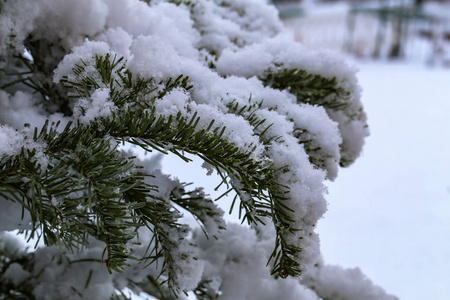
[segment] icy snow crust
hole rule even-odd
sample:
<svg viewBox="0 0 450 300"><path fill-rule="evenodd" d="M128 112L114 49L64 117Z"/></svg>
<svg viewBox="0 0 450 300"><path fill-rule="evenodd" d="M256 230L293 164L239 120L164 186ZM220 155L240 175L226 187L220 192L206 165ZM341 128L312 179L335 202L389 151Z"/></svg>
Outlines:
<svg viewBox="0 0 450 300"><path fill-rule="evenodd" d="M283 203L295 212L292 226L300 231L283 233L286 243L304 249L294 258L301 264L303 273L307 273L320 258L319 239L313 228L326 211L324 180L336 178L339 162L343 159L349 164L360 154L364 138L368 134L365 117L359 100L360 90L355 77L355 71L334 54L310 51L295 42L279 20L277 10L262 0L196 1L189 5L177 5L163 1L113 0L85 0L81 1L41 0L30 1L19 0L2 3L0 41L0 57L8 57L11 48L20 49L28 35L54 45L53 52L45 57L49 65L58 66L54 73L53 81L58 82L63 78L76 80L73 68L82 61L87 65L85 76L100 77L92 67L95 56L110 54L125 58L127 67L134 75L160 82L183 75L188 76L193 88L189 90L175 89L153 103L158 116L168 116L180 113L188 119L195 115L201 118L196 130L205 129L214 119L214 128L226 126L223 138L245 152L252 151L251 159L261 162L271 162L278 171L274 180L287 188L289 200ZM20 129L24 120L39 128L47 118L65 123L72 119L86 124L112 115L117 109L109 97L110 89L105 86L95 91L90 98L79 99L73 105L74 116L66 117L59 113L44 113L36 107L37 97L26 91L0 91L0 139L8 143L0 145L0 156L17 155L26 143L24 135L14 129ZM317 106L297 103L297 98L287 90L279 90L263 85L260 79L268 72L280 70L281 66L285 68L296 68L328 78L336 78L338 86L351 93L351 105L344 110L336 111ZM204 261L189 261L179 266L179 285L181 289L194 289L202 276ZM260 105L254 112L259 119L264 120L264 135L260 136L262 128L255 129L245 118L230 111L230 105ZM70 289L42 287L37 286L34 293L39 299L45 290L47 299L69 299ZM158 185L162 194L178 183L157 172L151 184ZM309 153L294 134L297 129L305 130L317 149L314 153ZM106 294L114 290L110 280L102 282L101 292L85 293L85 299L107 299ZM29 271L18 270L19 266L11 265L11 271L4 274L16 285L26 278ZM46 271L49 283L67 271ZM297 287L296 294L314 299L312 291ZM319 168L310 162L311 154L324 161L324 168ZM38 255L57 255L57 250L40 249ZM266 249L260 256L267 258L271 251ZM272 143L265 146L264 141L274 137ZM20 112L20 117L5 111ZM217 233L219 229L211 227L211 232ZM138 281L137 272L131 278ZM192 247L186 242L183 249ZM264 271L257 269L258 277ZM231 274L221 274L227 279ZM90 253L97 253L94 246ZM15 37L8 35L13 30Z"/></svg>

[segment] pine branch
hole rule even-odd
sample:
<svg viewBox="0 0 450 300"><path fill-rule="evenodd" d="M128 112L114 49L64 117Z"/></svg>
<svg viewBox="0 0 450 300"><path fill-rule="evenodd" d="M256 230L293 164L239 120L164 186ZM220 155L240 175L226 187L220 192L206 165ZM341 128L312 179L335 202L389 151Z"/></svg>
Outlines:
<svg viewBox="0 0 450 300"><path fill-rule="evenodd" d="M176 116L157 116L152 106L153 101L147 96L145 101L139 101L139 97L126 97L127 93L137 95L142 91L148 91L152 93L155 89L153 80L140 78L134 80L132 74L122 65L118 68L120 60L107 55L103 57L95 57L96 67L103 80L102 86L109 86L112 94L117 94L116 89L123 86L128 88L119 93L131 102L127 107L102 120L98 130L101 135L110 135L119 141L132 143L148 151L156 150L164 153L171 152L188 161L182 153L187 152L198 156L216 168L224 183L237 193L233 203L240 197L240 216L249 223L263 223L262 217L271 216L274 220L278 234L285 228L290 228L293 221L290 210L282 203L287 199L281 186L273 180L276 170L270 164L266 165L251 159L251 152L242 152L239 148L221 138L225 128L217 127L213 129L213 120L207 128L198 131L196 127L200 120L195 113L189 121L180 113ZM263 137L271 125L263 129L264 120L258 119L254 110L261 106L261 102L247 107L241 107L232 103L228 108L236 114L244 116L246 120L250 123L267 146L279 137ZM298 268L293 266L295 261L287 259L289 253L299 251L286 243L279 243L276 248L277 256L283 258L283 267L279 268L281 261L275 260L274 270L296 276L299 272ZM101 87L102 85L91 83L95 77L86 77L84 67L77 66L76 74L82 79L77 81L65 81L67 86L74 85L80 82L85 92L84 96L90 95L90 90ZM179 88L188 89L188 78L181 80L181 76L173 81ZM163 94L155 95L155 98L163 96L165 91L175 87L170 79L162 90ZM119 78L123 83L116 86L110 78ZM122 104L115 101L118 106ZM140 105L132 105L136 102Z"/></svg>
<svg viewBox="0 0 450 300"><path fill-rule="evenodd" d="M135 167L131 161L120 157L116 147L112 147L108 139L93 139L89 132L83 132L82 128L70 129L70 123L61 134L57 134L55 125L48 129L48 122L39 135L35 135L35 141L46 142L47 146L45 150L49 164L44 171L36 160L36 151L22 150L22 154L11 158L10 165L18 164L19 168L14 174L5 177L0 183L1 194L4 198L21 203L30 213L33 223L32 237L37 233L39 238L43 237L46 245L51 245L62 242L68 249L75 250L88 243L86 233L106 242L106 261L108 268L118 271L128 258L126 245L136 234L136 230L140 225L134 210L141 206L138 202L144 202L149 189L144 185L142 175L129 172Z"/></svg>
<svg viewBox="0 0 450 300"><path fill-rule="evenodd" d="M187 228L177 223L178 216L169 204L152 196L150 188L143 183L143 175L135 171L132 161L119 156L116 143L128 142L148 151L172 152L188 162L185 152L197 155L216 169L226 185L237 193L234 201L240 198L240 213L243 221L250 223L263 223L263 217L271 216L277 230L277 241L272 258L274 262L273 273L280 276L299 275L302 270L294 257L301 249L284 242L284 231L294 232L292 212L284 202L289 199L287 187L281 186L276 180L276 172L285 172L274 168L270 163L257 161L252 158L252 149L244 151L223 138L225 127L214 127L214 120L205 128L197 129L200 119L195 112L190 119L179 113L175 116L166 116L157 115L151 103L176 88L187 90L191 88L188 78L183 76L156 85L153 79L136 78L126 69L122 58L108 55L94 57L94 71L86 66L93 62L82 62L74 67L75 76L63 78L64 85L76 92L71 95L76 98L89 98L96 89L109 88L111 99L118 108L110 116L98 118L86 125L69 123L61 132L57 132L57 124L45 125L39 134L35 133L34 141L45 144L44 155L48 157L49 165L46 171L40 171L35 152L25 151L20 155L11 159L10 168L1 174L7 174L16 168L15 160L22 163L14 177L5 175L0 186L0 191L13 191L5 197L28 206L34 224L32 234L39 228L47 245L62 242L70 249L77 249L87 243L86 233L106 242L105 259L108 270L122 271L127 259L134 258L128 253L127 246L136 234L137 227L145 225L154 233L153 245L147 258L151 264L164 257L163 269L169 273L169 286L176 287L177 268L171 252L177 245L166 233L174 229L182 238L187 235ZM229 109L247 120L266 147L278 141L278 137L265 136L269 127L255 113L262 103L241 107L232 102ZM189 201L178 201L182 207L191 208ZM18 184L23 177L30 179L28 185ZM62 197L62 204L56 206L52 201ZM61 178L69 179L64 181L57 181Z"/></svg>
<svg viewBox="0 0 450 300"><path fill-rule="evenodd" d="M226 225L223 219L223 211L210 199L206 198L202 188L198 188L192 191L186 191L185 188L188 184L182 184L175 188L171 193L171 201L191 213L201 226L201 227L207 238L211 233L214 237L219 230L224 230Z"/></svg>
<svg viewBox="0 0 450 300"><path fill-rule="evenodd" d="M180 298L172 292L166 283L165 285L161 279L162 278L157 278L149 275L142 281L138 283L133 283L131 287L130 287L133 291L133 286L136 286L136 291L142 291L160 300L176 300Z"/></svg>
<svg viewBox="0 0 450 300"><path fill-rule="evenodd" d="M265 85L274 88L287 91L295 95L298 103L304 103L321 106L325 108L330 118L338 123L339 129L343 138L343 141L340 146L341 150L340 166L345 167L350 165L358 156L360 149L353 149L354 143L347 141L349 135L354 133L355 139L359 138L361 145L363 137L368 135L366 117L358 98L349 91L341 87L336 77L329 78L316 74L309 73L305 70L294 68L289 69L283 67L283 63L275 66L278 71L270 69L260 78ZM314 146L308 153L312 159L311 162L321 168L326 166L326 160L331 157L325 153L321 153L321 149L314 145L314 141L310 142L306 142L306 146ZM363 135L360 133L367 132Z"/></svg>
<svg viewBox="0 0 450 300"><path fill-rule="evenodd" d="M67 116L72 114L72 109L69 98L66 91L61 84L56 84L52 82L53 72L59 61L55 56L50 59L41 53L56 53L55 48L60 48L58 55L63 56L67 51L63 49L60 45L56 46L53 44L43 40L37 40L25 39L24 46L27 54L25 55L22 49L12 49L7 58L8 62L5 69L0 69L0 88L12 92L21 89L30 90L34 93L40 95L39 104L49 113L60 112Z"/></svg>
<svg viewBox="0 0 450 300"><path fill-rule="evenodd" d="M177 223L181 215L178 211L174 210L170 203L163 200L148 205L140 211L146 216L145 220L150 224L152 224L151 229L153 233L152 241L150 245L151 249L148 255L141 259L149 265L155 263L162 257L163 261L159 277L165 274L167 279L160 284L168 283L169 292L175 295L181 292L178 286L184 274L182 264L193 258L189 248L187 248L186 239L189 232L189 226Z"/></svg>
<svg viewBox="0 0 450 300"><path fill-rule="evenodd" d="M181 211L190 213L198 222L206 236L213 236L225 227L221 210L199 189L188 190L187 185L167 180L148 163L146 168L139 166L139 160L119 148L120 143L130 144L148 152L172 153L189 163L191 154L204 160L210 171L216 170L227 190L222 196L235 192L230 211L238 208L240 220L256 226L273 222L276 232L275 245L268 261L273 277L299 276L319 251L311 229L325 209L322 181L325 174L317 167L335 175L341 146L341 166L353 161L360 151L364 134L365 116L358 99L356 84L350 76L328 77L310 73L306 70L275 65L258 79L248 77L228 78L219 62L239 60L246 55L245 51L225 58L227 51L257 44L259 53L271 57L273 52L262 39L275 37L284 30L274 9L254 1L142 0L125 12L126 17L115 20L119 6L83 7L89 17L105 17L113 23L91 22L72 27L73 20L65 18L67 6L58 7L58 17L48 24L44 21L53 18L56 10L34 3L27 25L23 22L21 5L0 0L0 13L4 7L12 13L3 14L5 26L0 56L0 89L4 90L5 107L27 106L20 109L32 121L40 121L43 115L52 120L64 114L62 122L72 121L63 128L48 120L42 128L15 130L7 126L0 133L12 141L0 151L0 200L16 202L22 206L22 219L31 220L26 235L53 247L39 249L33 254L14 257L0 252L0 287L0 298L25 299L42 296L47 292L42 274L74 273L87 278L76 283L64 280L49 293L55 297L64 289L76 297L90 296L88 290L101 293L115 286L117 290L110 299L130 299L121 289L126 280L134 292L145 291L162 299L175 299L182 292L192 289L200 300L220 297L222 281L214 277L203 279L195 289L201 275L194 245L190 244L190 227L180 221ZM163 23L175 27L168 31L170 37L180 31L187 33L186 38L172 45L169 38L155 43L165 33L158 28L151 32L140 26L110 26L125 22L135 8L142 17L162 13ZM230 103L228 97L240 87L275 101L278 92L280 102L268 107L250 97L247 103L239 97ZM18 117L5 115L4 121L17 128ZM105 49L115 49L133 59L130 65L117 53ZM146 246L133 248L148 235L152 238ZM178 67L190 67L186 74L173 74ZM85 267L92 263L105 264L105 268ZM218 104L217 93L228 95ZM47 264L36 264L42 257L48 257ZM235 84L227 94L222 88ZM340 139L333 120L337 122L341 133ZM164 70L164 59L169 59L168 69ZM284 39L282 44L298 49ZM234 30L223 31L222 23ZM138 76L126 67L137 68ZM297 96L298 108L290 99ZM149 43L156 48L146 53ZM214 95L212 101L205 100L206 95ZM154 267L144 271L137 268L150 266ZM268 87L288 92L269 91ZM114 275L104 277L105 270ZM144 278L150 283L137 282Z"/></svg>
<svg viewBox="0 0 450 300"><path fill-rule="evenodd" d="M336 78L328 78L318 75L309 73L305 70L293 68L294 69L282 69L276 73L271 70L266 72L265 77L261 79L265 85L276 89L287 90L291 93L297 96L297 101L300 103L305 103L322 106L328 109L337 110L343 110L350 105L350 93L342 88L337 86L337 82Z"/></svg>
<svg viewBox="0 0 450 300"><path fill-rule="evenodd" d="M30 285L26 283L21 284L20 286L16 286L7 280L4 280L2 277L13 263L17 263L26 268L26 267L30 265L30 261L33 259L34 253L24 253L12 251L3 243L0 247L0 280L0 299L23 300L34 300L35 298L32 292L32 289ZM8 240L8 237L5 237L5 233L0 233L1 238Z"/></svg>
<svg viewBox="0 0 450 300"><path fill-rule="evenodd" d="M202 280L194 291L195 294L198 300L212 300L217 299L220 295L220 291L216 289L216 288L212 286L213 281L211 280Z"/></svg>
<svg viewBox="0 0 450 300"><path fill-rule="evenodd" d="M270 188L278 191L277 184L271 181L271 176L275 171L271 166L255 161L251 158L251 152L242 152L239 148L222 138L224 127L211 130L212 124L206 129L196 130L196 124L201 120L195 114L189 121L179 113L175 118L171 116L167 118L161 116L157 117L153 110L148 109L142 112L125 111L119 117L115 114L111 117L103 120L101 134L108 134L116 139L136 145L148 151L156 150L164 153L171 152L188 162L190 160L181 153L187 152L198 156L216 168L225 184L230 185L238 194L242 194L241 190L249 194L254 201L245 204L246 217L250 223L258 220L252 215L266 215L270 205L270 200L264 191ZM242 188L227 179L232 177L241 182Z"/></svg>
<svg viewBox="0 0 450 300"><path fill-rule="evenodd" d="M284 193L281 189L275 190L268 190L271 201L271 207L266 210L267 214L258 214L261 216L267 216L271 218L276 229L276 241L274 249L269 259L267 264L273 263L271 274L277 277L285 278L289 276L300 276L302 271L301 267L296 258L303 249L286 242L285 234L298 233L300 230L293 227L295 212L284 203L290 199L288 187L279 187L284 189ZM256 111L262 107L263 102L251 103L251 97L248 105L243 106L234 101L227 105L230 112L243 117L253 126L255 132L260 138L265 146L268 147L273 143L282 142L281 137L271 136L266 133L273 124L267 126L265 119L261 119L256 115ZM284 172L290 167L286 166L280 170L276 172ZM241 199L241 209L244 202ZM297 139L301 136L296 135ZM299 143L303 142L300 138ZM277 177L275 172L274 178ZM301 235L299 238L302 239Z"/></svg>
<svg viewBox="0 0 450 300"><path fill-rule="evenodd" d="M195 115L188 121L180 113L175 117L156 117L154 110L149 106L144 112L131 110L123 111L119 117L114 112L112 118L107 118L102 125L108 131L104 133L139 146L148 151L157 150L164 153L171 152L188 161L188 159L181 153L185 152L197 155L216 168L224 183L232 188L236 193L233 203L240 197L240 217L250 223L263 223L262 217L271 216L277 229L277 239L282 241L282 231L294 232L298 230L291 227L294 222L291 216L293 212L283 202L288 200L286 193L274 179L275 169L270 165L264 165L251 159L251 152L243 153L237 147L222 139L224 128L217 127L211 131L213 122L205 129L197 130L196 125L201 119ZM274 266L273 273L284 277L288 275L297 276L302 272L299 264L293 257L302 250L284 242L280 242L275 246ZM237 104L232 103L228 108L236 114L244 116L255 129L263 142L267 145L278 140L278 137L263 137L270 125L264 129L257 130L266 120L260 120L255 114L255 110L261 103L240 108ZM119 121L114 121L115 117L119 118Z"/></svg>

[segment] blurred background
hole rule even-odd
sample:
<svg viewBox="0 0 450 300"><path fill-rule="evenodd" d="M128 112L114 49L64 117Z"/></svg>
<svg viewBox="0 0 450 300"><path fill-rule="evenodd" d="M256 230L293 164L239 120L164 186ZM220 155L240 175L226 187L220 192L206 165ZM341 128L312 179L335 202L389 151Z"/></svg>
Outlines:
<svg viewBox="0 0 450 300"><path fill-rule="evenodd" d="M347 169L341 169L337 181L328 183L329 210L318 226L324 259L327 263L359 268L374 282L401 299L450 299L450 71L450 1L400 0L358 1L324 1L314 0L292 1L273 1L285 23L293 32L297 40L312 49L327 49L338 52L359 69L358 77L363 90L362 101L369 119L371 134L367 139L362 156Z"/></svg>
<svg viewBox="0 0 450 300"><path fill-rule="evenodd" d="M326 0L273 0L272 3L276 5L280 12L280 16L294 32L296 39L311 48L322 48L340 51L359 58L387 59L416 59L428 64L439 64L445 66L450 66L450 1L446 0L435 1L419 0L378 0L373 1L357 0L340 1Z"/></svg>

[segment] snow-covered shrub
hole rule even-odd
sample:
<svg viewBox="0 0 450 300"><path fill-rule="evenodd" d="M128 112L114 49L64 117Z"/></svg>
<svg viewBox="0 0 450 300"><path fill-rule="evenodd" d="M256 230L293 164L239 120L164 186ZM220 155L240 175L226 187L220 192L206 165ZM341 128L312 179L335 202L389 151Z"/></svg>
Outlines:
<svg viewBox="0 0 450 300"><path fill-rule="evenodd" d="M322 266L318 238L313 228L326 211L324 180L336 178L339 164L346 167L358 157L368 131L354 70L333 54L324 52L310 52L294 41L277 17L277 11L262 0L146 0L10 0L0 2L0 138L0 231L17 230L47 246L28 252L11 233L2 233L0 247L0 294L3 299L126 299L121 291L126 287L136 292L143 291L157 298L185 297L181 291L194 291L198 299L313 299L335 297L334 275L345 284L341 299L360 299L372 293L375 299L392 299L360 274ZM217 172L230 193L236 193L234 206L252 228L224 224L222 210L199 188L189 190L187 185L160 172L159 156L144 161L134 156L120 144L133 145L146 151L173 153L188 162L187 152L203 159L208 173ZM201 223L201 231L180 222L181 210L191 214Z"/></svg>

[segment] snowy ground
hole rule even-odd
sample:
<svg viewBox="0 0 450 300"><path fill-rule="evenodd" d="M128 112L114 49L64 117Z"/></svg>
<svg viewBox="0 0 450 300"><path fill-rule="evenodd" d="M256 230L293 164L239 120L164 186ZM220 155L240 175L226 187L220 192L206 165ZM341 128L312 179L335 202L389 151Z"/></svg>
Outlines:
<svg viewBox="0 0 450 300"><path fill-rule="evenodd" d="M449 299L450 295L450 238L450 69L431 69L421 64L381 63L359 63L359 79L364 90L363 101L369 120L371 135L366 141L363 155L349 169L342 169L335 183L329 184L329 210L319 225L323 255L327 262L340 264L346 267L360 267L366 275L390 293L396 294L401 299Z"/></svg>

